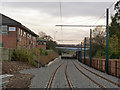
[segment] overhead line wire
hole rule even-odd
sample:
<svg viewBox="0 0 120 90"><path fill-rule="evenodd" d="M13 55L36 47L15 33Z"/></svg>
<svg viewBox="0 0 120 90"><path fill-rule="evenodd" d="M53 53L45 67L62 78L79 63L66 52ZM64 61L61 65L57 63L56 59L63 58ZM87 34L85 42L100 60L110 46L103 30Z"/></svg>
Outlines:
<svg viewBox="0 0 120 90"><path fill-rule="evenodd" d="M103 15L102 13L102 16L99 18L98 19L95 23L94 25L98 23L97 22L106 14L106 10ZM114 5L117 0L114 2L108 7L109 9Z"/></svg>

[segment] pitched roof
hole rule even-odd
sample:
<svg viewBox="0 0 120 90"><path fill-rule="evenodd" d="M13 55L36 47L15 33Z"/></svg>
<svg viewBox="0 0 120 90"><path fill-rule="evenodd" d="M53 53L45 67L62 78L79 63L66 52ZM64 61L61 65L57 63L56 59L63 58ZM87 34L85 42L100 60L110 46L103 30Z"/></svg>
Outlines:
<svg viewBox="0 0 120 90"><path fill-rule="evenodd" d="M11 19L11 18L4 15L0 13L0 25L14 25L19 27L23 29L27 32L28 32L33 35L37 37L39 36L36 34L28 28L27 27L23 25L19 22L13 19Z"/></svg>

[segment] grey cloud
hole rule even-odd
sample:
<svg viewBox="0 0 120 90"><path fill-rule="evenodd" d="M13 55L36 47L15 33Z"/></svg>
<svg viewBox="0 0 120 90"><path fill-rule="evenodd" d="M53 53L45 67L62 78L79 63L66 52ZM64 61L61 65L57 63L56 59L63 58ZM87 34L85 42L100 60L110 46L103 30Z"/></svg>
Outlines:
<svg viewBox="0 0 120 90"><path fill-rule="evenodd" d="M62 5L62 16L64 17L68 17L83 16L93 16L98 17L102 15L105 11L106 8L110 6L113 2L63 2ZM16 2L5 2L4 4L3 2L3 7L6 6L14 8L18 8L22 9L26 8L30 8L39 10L52 15L55 16L59 16L60 14L60 3L58 2L49 2L51 3L47 2L18 2L20 3ZM112 11L110 12L113 12L113 9L111 9Z"/></svg>

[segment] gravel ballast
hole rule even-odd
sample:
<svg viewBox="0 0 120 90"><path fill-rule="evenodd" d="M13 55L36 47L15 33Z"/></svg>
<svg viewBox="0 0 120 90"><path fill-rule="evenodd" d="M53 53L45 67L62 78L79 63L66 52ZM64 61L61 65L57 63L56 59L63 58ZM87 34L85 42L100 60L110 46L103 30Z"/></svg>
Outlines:
<svg viewBox="0 0 120 90"><path fill-rule="evenodd" d="M30 88L46 88L50 78L52 74L59 65L63 63L62 62L60 59L57 59L54 63L49 66L38 68L34 69L24 70L20 71L21 73L32 74L36 76L32 79L31 83Z"/></svg>
<svg viewBox="0 0 120 90"><path fill-rule="evenodd" d="M47 66L47 65L44 67L33 69L24 70L20 71L21 73L30 74L34 75L35 76L32 80L31 83L30 88L46 88L50 78L57 67L63 63L64 63L57 71L53 80L52 87L53 88L69 88L69 86L66 79L65 72L65 68L68 61L68 65L67 69L68 75L72 83L74 88L100 88L99 86L94 83L94 82L89 79L76 69L76 68L72 62L72 61L76 64L78 68L88 75L90 77L96 81L100 84L106 87L107 88L117 88L119 87L107 81L102 79L91 73L87 71L81 67L80 67L78 63L79 63L83 66L90 70L111 80L118 83L119 79L115 77L108 75L102 72L98 71L83 64L82 64L75 59L64 59L66 60L62 59L62 60L59 58L57 59L51 64Z"/></svg>
<svg viewBox="0 0 120 90"><path fill-rule="evenodd" d="M103 72L97 70L88 66L81 63L77 61L75 62L78 63L83 66L89 70L90 70L102 76L104 76L104 77L117 83L120 84L120 78L115 77L111 75L109 75ZM79 65L78 64L78 66L79 66ZM81 68L82 68L82 67L81 66Z"/></svg>

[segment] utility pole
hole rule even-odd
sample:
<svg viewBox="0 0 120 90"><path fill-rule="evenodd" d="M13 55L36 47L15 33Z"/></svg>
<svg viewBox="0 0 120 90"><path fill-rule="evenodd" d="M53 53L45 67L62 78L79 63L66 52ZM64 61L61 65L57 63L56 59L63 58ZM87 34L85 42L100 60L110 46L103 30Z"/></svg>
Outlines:
<svg viewBox="0 0 120 90"><path fill-rule="evenodd" d="M81 63L82 61L82 41L81 43Z"/></svg>
<svg viewBox="0 0 120 90"><path fill-rule="evenodd" d="M38 70L40 67L40 50L38 53Z"/></svg>
<svg viewBox="0 0 120 90"><path fill-rule="evenodd" d="M57 31L54 31L54 39L55 41Z"/></svg>
<svg viewBox="0 0 120 90"><path fill-rule="evenodd" d="M86 38L85 36L84 45L84 65L86 61L85 62L86 58Z"/></svg>
<svg viewBox="0 0 120 90"><path fill-rule="evenodd" d="M90 68L92 65L92 29L90 29Z"/></svg>
<svg viewBox="0 0 120 90"><path fill-rule="evenodd" d="M107 7L107 9L106 13L107 11L106 16L106 72L108 75L109 71L108 73L108 68L109 56L109 9Z"/></svg>

